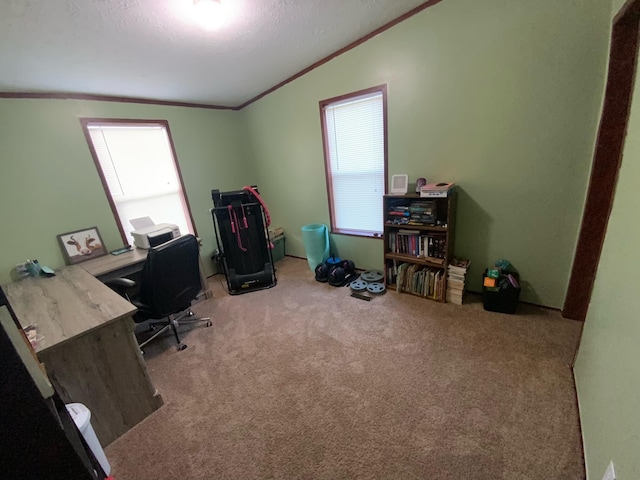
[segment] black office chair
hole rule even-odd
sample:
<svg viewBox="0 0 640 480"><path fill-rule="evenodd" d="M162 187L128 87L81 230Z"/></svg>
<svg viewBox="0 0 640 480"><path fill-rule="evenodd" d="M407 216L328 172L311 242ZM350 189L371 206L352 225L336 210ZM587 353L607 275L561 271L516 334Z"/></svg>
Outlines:
<svg viewBox="0 0 640 480"><path fill-rule="evenodd" d="M197 239L190 233L172 240L149 250L139 283L125 278L118 278L107 281L108 285L133 303L139 309L133 318L137 324L150 320L149 325L153 331L160 325L164 326L139 345L141 349L168 329L173 330L178 350L183 350L188 346L181 342L178 333L178 326L183 323L206 322L207 327L212 325L210 318L195 318L191 308L191 302L195 299L202 288L199 266L199 247ZM140 286L137 294L132 293Z"/></svg>

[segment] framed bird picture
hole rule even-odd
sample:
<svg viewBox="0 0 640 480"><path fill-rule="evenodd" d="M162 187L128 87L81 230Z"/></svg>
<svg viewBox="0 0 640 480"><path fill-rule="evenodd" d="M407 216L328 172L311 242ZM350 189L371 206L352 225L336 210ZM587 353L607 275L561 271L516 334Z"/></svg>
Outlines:
<svg viewBox="0 0 640 480"><path fill-rule="evenodd" d="M106 255L108 252L96 226L80 230L61 234L57 236L59 242L67 265L71 265L102 256Z"/></svg>

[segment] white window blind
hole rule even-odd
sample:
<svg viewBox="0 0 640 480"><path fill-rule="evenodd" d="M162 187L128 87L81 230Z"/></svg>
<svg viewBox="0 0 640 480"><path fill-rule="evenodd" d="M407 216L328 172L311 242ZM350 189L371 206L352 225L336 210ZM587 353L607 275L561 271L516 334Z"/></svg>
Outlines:
<svg viewBox="0 0 640 480"><path fill-rule="evenodd" d="M330 174L328 180L331 191L333 219L332 228L337 231L350 231L363 234L380 233L383 229L382 197L385 192L385 162L383 92L376 92L355 97L329 104L324 106L325 140L327 161Z"/></svg>
<svg viewBox="0 0 640 480"><path fill-rule="evenodd" d="M120 223L127 237L128 243L134 244L130 232L133 228L130 223L131 219L148 216L156 223L172 223L179 226L181 233L194 233L187 204L182 189L166 128L162 125L108 124L104 125L88 124L87 128L104 178L118 215Z"/></svg>

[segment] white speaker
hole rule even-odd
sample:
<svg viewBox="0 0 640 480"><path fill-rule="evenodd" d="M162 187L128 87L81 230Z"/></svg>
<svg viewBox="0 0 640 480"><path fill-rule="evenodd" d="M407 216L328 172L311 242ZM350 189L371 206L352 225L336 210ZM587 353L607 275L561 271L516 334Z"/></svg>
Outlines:
<svg viewBox="0 0 640 480"><path fill-rule="evenodd" d="M393 175L392 178L390 193L393 194L406 194L408 190L408 174L401 174L399 175Z"/></svg>

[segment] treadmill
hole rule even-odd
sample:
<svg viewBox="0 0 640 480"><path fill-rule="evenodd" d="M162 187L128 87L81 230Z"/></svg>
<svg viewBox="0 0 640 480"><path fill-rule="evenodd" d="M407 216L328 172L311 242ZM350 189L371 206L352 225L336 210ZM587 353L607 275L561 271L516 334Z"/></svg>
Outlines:
<svg viewBox="0 0 640 480"><path fill-rule="evenodd" d="M246 293L257 290L271 288L277 284L271 245L268 232L268 214L255 185L234 191L222 192L216 189L212 190L212 198L214 206L211 210L218 249L216 259L226 278L228 291L232 295Z"/></svg>

